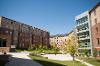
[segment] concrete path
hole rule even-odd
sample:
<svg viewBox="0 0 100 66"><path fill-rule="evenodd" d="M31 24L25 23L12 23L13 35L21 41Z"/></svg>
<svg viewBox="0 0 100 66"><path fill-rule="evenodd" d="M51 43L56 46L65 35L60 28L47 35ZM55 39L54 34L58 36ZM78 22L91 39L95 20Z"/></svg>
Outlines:
<svg viewBox="0 0 100 66"><path fill-rule="evenodd" d="M31 60L32 59L27 56L28 55L30 54L28 53L23 52L21 53L8 53L12 55L11 59L10 57L10 62L9 62L4 66L43 66L35 61Z"/></svg>
<svg viewBox="0 0 100 66"><path fill-rule="evenodd" d="M72 61L73 59L71 55L69 54L55 54L57 55L53 54L45 54L40 56L47 57L48 57L48 59L56 60L65 61Z"/></svg>

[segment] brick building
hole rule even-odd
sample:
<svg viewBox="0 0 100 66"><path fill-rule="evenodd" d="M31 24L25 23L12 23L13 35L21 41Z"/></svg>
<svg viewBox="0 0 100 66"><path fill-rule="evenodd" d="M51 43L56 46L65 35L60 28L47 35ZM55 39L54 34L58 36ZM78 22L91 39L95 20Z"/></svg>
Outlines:
<svg viewBox="0 0 100 66"><path fill-rule="evenodd" d="M45 45L49 47L50 47L49 40L49 32L36 28L33 28L32 26L22 23L19 22L11 19L9 19L5 17L0 17L0 50L1 52L6 51L6 52L10 51L15 50L15 48L26 49L30 48L28 47L34 45L34 46L38 44L39 45L40 44ZM7 50L4 49L7 48Z"/></svg>
<svg viewBox="0 0 100 66"><path fill-rule="evenodd" d="M47 45L45 46L50 47L49 38L49 32L39 29L34 27L33 29L32 36L32 45L35 46L33 45L38 46L40 43L43 47L43 45Z"/></svg>
<svg viewBox="0 0 100 66"><path fill-rule="evenodd" d="M96 6L91 9L89 13L90 13L91 27L92 38L93 48L97 49L97 56L100 56L100 1Z"/></svg>

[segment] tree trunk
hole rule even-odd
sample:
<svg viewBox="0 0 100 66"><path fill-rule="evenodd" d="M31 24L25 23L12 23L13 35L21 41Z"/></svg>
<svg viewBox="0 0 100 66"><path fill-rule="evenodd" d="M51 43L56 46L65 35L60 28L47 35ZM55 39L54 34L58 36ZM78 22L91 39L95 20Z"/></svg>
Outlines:
<svg viewBox="0 0 100 66"><path fill-rule="evenodd" d="M73 55L73 60L74 62L75 58Z"/></svg>

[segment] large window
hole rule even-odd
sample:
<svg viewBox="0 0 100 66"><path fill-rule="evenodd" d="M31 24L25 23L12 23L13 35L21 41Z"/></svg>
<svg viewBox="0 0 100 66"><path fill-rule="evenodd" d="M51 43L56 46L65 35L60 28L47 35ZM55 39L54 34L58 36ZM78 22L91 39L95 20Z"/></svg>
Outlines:
<svg viewBox="0 0 100 66"><path fill-rule="evenodd" d="M96 32L98 35L98 27L96 27Z"/></svg>
<svg viewBox="0 0 100 66"><path fill-rule="evenodd" d="M97 24L97 18L94 19L95 24Z"/></svg>
<svg viewBox="0 0 100 66"><path fill-rule="evenodd" d="M98 46L100 43L99 38L96 38L97 44Z"/></svg>
<svg viewBox="0 0 100 66"><path fill-rule="evenodd" d="M93 11L94 17L96 14L96 10Z"/></svg>
<svg viewBox="0 0 100 66"><path fill-rule="evenodd" d="M97 51L97 56L100 56L100 51Z"/></svg>
<svg viewBox="0 0 100 66"><path fill-rule="evenodd" d="M1 39L0 37L0 47L6 47L6 39Z"/></svg>

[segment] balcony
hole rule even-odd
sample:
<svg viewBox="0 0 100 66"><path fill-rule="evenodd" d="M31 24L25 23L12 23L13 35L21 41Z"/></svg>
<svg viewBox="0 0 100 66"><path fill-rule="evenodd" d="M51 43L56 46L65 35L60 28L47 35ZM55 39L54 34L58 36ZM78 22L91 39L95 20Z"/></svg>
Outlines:
<svg viewBox="0 0 100 66"><path fill-rule="evenodd" d="M87 30L82 30L76 33L81 33L89 31L89 29L85 29Z"/></svg>
<svg viewBox="0 0 100 66"><path fill-rule="evenodd" d="M90 39L89 35L88 37L80 38L77 40L83 40Z"/></svg>
<svg viewBox="0 0 100 66"><path fill-rule="evenodd" d="M80 24L75 25L77 26L80 26L88 23L88 21L84 22Z"/></svg>

